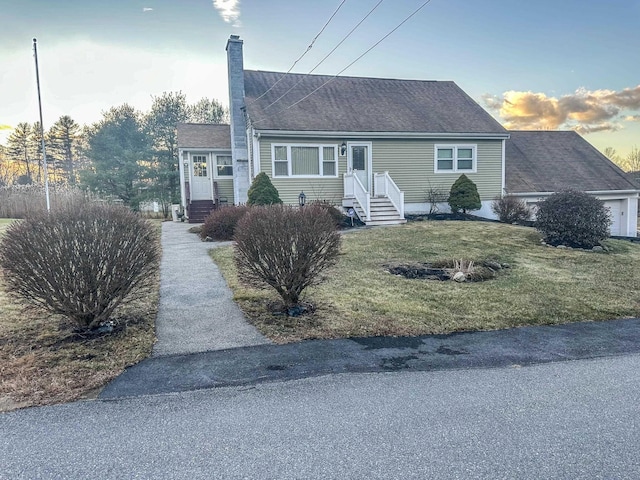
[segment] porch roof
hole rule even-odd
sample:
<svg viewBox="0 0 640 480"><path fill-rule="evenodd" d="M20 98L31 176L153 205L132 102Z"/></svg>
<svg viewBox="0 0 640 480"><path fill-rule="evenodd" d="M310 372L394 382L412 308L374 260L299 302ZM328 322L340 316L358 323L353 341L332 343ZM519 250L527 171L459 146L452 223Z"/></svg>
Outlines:
<svg viewBox="0 0 640 480"><path fill-rule="evenodd" d="M219 149L231 150L231 144L230 125L224 124L207 124L185 123L179 123L177 126L177 136L178 148L196 148Z"/></svg>

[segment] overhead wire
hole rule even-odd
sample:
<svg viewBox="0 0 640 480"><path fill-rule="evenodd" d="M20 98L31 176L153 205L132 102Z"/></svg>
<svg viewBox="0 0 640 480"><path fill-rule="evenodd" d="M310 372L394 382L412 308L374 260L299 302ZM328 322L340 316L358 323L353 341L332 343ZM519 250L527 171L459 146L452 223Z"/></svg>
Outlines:
<svg viewBox="0 0 640 480"><path fill-rule="evenodd" d="M307 73L307 75L312 73L343 43L347 40L360 25L373 13L384 0L379 0L377 4L352 28L332 50L318 63ZM304 81L304 77L283 93L283 94L268 105L262 109L265 110L276 104L278 102L301 83ZM286 74L280 78L276 84L286 76Z"/></svg>
<svg viewBox="0 0 640 480"><path fill-rule="evenodd" d="M342 1L337 8L318 33L312 40L304 52L294 61L292 65L286 73L281 77L270 87L258 97L251 101L249 104L252 104L262 98L287 76L293 69L296 65L312 48L316 41L324 31L335 16L347 0L342 0Z"/></svg>
<svg viewBox="0 0 640 480"><path fill-rule="evenodd" d="M294 103L272 114L276 115L293 107L306 99L340 76L344 72L367 54L397 30L405 23L420 11L424 7L431 2L431 0L427 0L395 27L370 47L353 61L328 80ZM253 122L258 122L264 118L263 116L262 118L257 119Z"/></svg>

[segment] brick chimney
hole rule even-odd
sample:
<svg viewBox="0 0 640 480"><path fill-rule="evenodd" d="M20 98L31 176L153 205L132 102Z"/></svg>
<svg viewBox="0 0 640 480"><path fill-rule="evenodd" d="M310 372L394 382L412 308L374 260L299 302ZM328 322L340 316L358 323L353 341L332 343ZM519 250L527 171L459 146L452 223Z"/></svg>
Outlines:
<svg viewBox="0 0 640 480"><path fill-rule="evenodd" d="M247 203L247 194L250 184L250 176L248 160L248 153L244 109L245 105L244 98L243 48L243 42L238 35L231 35L226 45L228 69L229 100L230 125L233 168L235 204Z"/></svg>

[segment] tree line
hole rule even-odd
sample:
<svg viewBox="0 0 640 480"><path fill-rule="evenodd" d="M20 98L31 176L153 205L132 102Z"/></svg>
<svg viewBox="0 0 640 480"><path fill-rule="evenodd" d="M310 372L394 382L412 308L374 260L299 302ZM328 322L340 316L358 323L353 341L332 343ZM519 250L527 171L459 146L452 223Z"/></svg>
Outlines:
<svg viewBox="0 0 640 480"><path fill-rule="evenodd" d="M634 146L626 157L621 157L613 147L606 147L603 153L605 156L624 170L628 172L640 172L640 149L636 146Z"/></svg>
<svg viewBox="0 0 640 480"><path fill-rule="evenodd" d="M158 201L166 210L169 204L179 202L179 168L176 125L182 122L205 123L228 123L228 112L218 101L204 98L193 104L188 103L185 95L180 92L166 92L154 98L149 112L141 112L126 103L103 112L100 120L92 125L82 126L66 115L59 118L44 134L49 183L76 185L103 195L112 197L135 209L145 200ZM40 123L20 122L9 137L6 146L0 145L0 185L44 183L44 172Z"/></svg>

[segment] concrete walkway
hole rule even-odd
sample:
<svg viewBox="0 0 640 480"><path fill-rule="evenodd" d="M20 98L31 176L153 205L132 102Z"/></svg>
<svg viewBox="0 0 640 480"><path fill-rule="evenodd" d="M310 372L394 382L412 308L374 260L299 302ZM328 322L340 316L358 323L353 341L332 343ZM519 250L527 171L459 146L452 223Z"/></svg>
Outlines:
<svg viewBox="0 0 640 480"><path fill-rule="evenodd" d="M162 226L162 242L163 252L160 269L161 277L159 310L156 322L157 341L153 349L152 357L180 354L186 354L240 347L252 346L270 343L270 341L249 324L244 315L232 299L232 294L218 268L208 255L208 250L218 247L220 243L202 242L196 234L187 233L191 225L184 223L164 222Z"/></svg>

